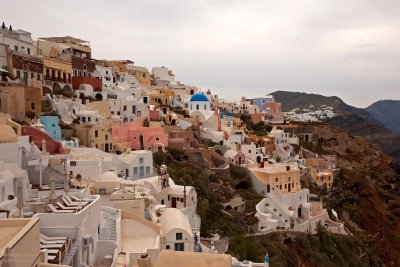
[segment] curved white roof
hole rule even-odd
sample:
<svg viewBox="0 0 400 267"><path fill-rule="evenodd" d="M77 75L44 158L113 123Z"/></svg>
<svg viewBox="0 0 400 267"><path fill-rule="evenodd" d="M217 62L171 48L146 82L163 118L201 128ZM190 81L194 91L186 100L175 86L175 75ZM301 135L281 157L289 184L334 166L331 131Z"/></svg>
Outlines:
<svg viewBox="0 0 400 267"><path fill-rule="evenodd" d="M181 229L185 231L190 235L192 235L192 230L190 226L189 222L186 216L179 210L175 208L166 208L162 213L160 220L162 235L166 234L174 229Z"/></svg>

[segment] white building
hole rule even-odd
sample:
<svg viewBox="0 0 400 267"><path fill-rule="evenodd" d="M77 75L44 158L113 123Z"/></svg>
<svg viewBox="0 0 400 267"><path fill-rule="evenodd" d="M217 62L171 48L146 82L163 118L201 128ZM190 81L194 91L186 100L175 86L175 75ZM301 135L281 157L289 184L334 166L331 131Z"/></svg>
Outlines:
<svg viewBox="0 0 400 267"><path fill-rule="evenodd" d="M187 218L180 210L173 208L166 208L162 213L160 218L161 232L161 239L160 246L162 249L169 250L177 251L194 252L194 239L193 232L190 226L189 222Z"/></svg>
<svg viewBox="0 0 400 267"><path fill-rule="evenodd" d="M130 122L134 121L138 117L143 116L147 117L149 112L148 104L143 103L139 101L133 96L129 96L121 99L108 99L110 110L111 116L113 117L117 116L121 122Z"/></svg>
<svg viewBox="0 0 400 267"><path fill-rule="evenodd" d="M4 29L0 27L0 44L4 44L8 46L12 51L17 52L25 53L31 55L35 55L36 53L31 35L31 33L21 30L22 29L16 30L11 30L6 28Z"/></svg>
<svg viewBox="0 0 400 267"><path fill-rule="evenodd" d="M119 155L107 153L95 148L88 148L81 147L72 149L70 154L72 157L69 161L68 168L68 172L72 171L74 175L79 174L85 179L94 181L104 173L107 172L115 172L119 177L134 180L142 179L144 178L153 176L154 171L153 168L153 156L151 151L144 150L132 151Z"/></svg>
<svg viewBox="0 0 400 267"><path fill-rule="evenodd" d="M102 87L105 88L111 87L113 85L113 81L112 68L98 65L96 65L95 68L96 68L93 74L93 77L98 78L100 78L102 81Z"/></svg>

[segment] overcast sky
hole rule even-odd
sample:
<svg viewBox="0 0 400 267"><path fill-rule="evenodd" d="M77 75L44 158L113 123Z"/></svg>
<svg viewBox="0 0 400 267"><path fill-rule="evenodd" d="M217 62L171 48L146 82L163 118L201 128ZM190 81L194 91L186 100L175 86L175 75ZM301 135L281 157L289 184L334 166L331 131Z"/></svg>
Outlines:
<svg viewBox="0 0 400 267"><path fill-rule="evenodd" d="M197 0L124 1L80 0L57 1L51 0L4 0L0 13L0 21L5 21L7 26L11 23L14 29L20 28L31 32L34 39L41 37L70 35L90 41L93 58L130 59L140 66L152 67L165 65L173 70L177 79L186 84L194 85L217 92L221 98L236 99L243 95L250 97L261 96L277 90L286 90L317 93L325 95L337 95L350 104L363 108L379 99L400 99L400 0L332 0L296 0L292 1L280 0L236 0L207 1Z"/></svg>

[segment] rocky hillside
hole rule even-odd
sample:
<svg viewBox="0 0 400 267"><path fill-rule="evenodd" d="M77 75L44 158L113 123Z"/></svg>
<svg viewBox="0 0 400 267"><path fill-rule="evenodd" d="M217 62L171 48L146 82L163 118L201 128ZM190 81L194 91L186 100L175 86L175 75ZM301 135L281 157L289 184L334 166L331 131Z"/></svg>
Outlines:
<svg viewBox="0 0 400 267"><path fill-rule="evenodd" d="M229 252L241 259L247 259L260 261L267 251L271 259L271 266L400 266L400 165L390 157L384 154L377 145L368 143L363 138L351 136L337 127L327 124L320 124L311 126L312 132L319 137L320 143L303 143L304 148L322 154L337 154L340 173L334 181L332 190L323 190L311 184L303 184L314 193L320 195L328 210L335 209L339 217L354 234L350 236L346 236L331 234L322 229L315 235L288 233L277 233L261 236L240 236L232 238L229 245Z"/></svg>
<svg viewBox="0 0 400 267"><path fill-rule="evenodd" d="M281 102L285 110L290 110L294 108L306 108L312 105L325 105L333 107L335 111L340 115L331 119L327 122L342 129L351 135L363 137L366 141L373 143L378 144L385 153L395 158L400 162L400 134L394 133L372 116L368 110L354 107L347 104L337 97L327 97L322 95L301 93L297 92L278 91L271 94L280 102Z"/></svg>
<svg viewBox="0 0 400 267"><path fill-rule="evenodd" d="M370 115L378 121L382 123L383 125L394 133L400 134L400 100L381 100L383 101L378 101L366 108Z"/></svg>
<svg viewBox="0 0 400 267"><path fill-rule="evenodd" d="M327 205L339 211L343 218L348 218L347 225L354 230L359 229L367 233L371 243L369 249L374 249L380 259L369 258L368 262L374 266L374 262L390 266L400 266L400 168L398 163L383 153L378 146L366 142L363 138L350 136L339 129L330 125L320 125L312 129L324 143L310 148L324 154L336 154L338 158L338 164L341 169L339 177L333 182L337 190L326 196Z"/></svg>

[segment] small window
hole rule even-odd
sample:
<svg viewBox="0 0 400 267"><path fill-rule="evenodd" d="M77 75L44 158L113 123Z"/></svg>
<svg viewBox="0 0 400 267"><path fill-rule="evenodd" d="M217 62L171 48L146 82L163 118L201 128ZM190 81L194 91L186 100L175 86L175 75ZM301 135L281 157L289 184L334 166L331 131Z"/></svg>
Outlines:
<svg viewBox="0 0 400 267"><path fill-rule="evenodd" d="M176 233L176 240L182 240L183 236L182 233Z"/></svg>
<svg viewBox="0 0 400 267"><path fill-rule="evenodd" d="M170 250L170 245L166 245L166 250Z"/></svg>
<svg viewBox="0 0 400 267"><path fill-rule="evenodd" d="M98 130L95 130L95 137L98 137Z"/></svg>
<svg viewBox="0 0 400 267"><path fill-rule="evenodd" d="M135 167L133 169L133 174L136 175L137 175L138 169L139 168Z"/></svg>
<svg viewBox="0 0 400 267"><path fill-rule="evenodd" d="M14 51L17 52L18 52L18 46L14 46Z"/></svg>
<svg viewBox="0 0 400 267"><path fill-rule="evenodd" d="M71 161L70 164L70 166L77 166L77 162L75 161Z"/></svg>
<svg viewBox="0 0 400 267"><path fill-rule="evenodd" d="M39 74L37 74L37 80L41 80L41 75Z"/></svg>
<svg viewBox="0 0 400 267"><path fill-rule="evenodd" d="M140 164L144 163L144 158L142 157L139 158L139 163L142 163Z"/></svg>
<svg viewBox="0 0 400 267"><path fill-rule="evenodd" d="M146 174L150 174L150 167L148 165L146 168Z"/></svg>

